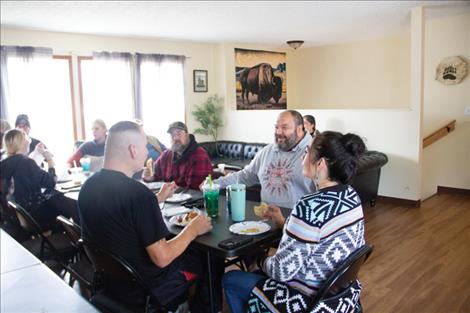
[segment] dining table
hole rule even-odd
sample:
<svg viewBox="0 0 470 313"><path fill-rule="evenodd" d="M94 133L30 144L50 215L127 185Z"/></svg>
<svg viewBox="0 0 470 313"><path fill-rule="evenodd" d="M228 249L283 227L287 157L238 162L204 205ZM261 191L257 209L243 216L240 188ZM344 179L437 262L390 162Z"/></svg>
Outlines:
<svg viewBox="0 0 470 313"><path fill-rule="evenodd" d="M99 313L90 303L83 298L56 274L37 258L23 247L23 246L2 229L0 229L1 251L1 268L0 281L1 291L0 312L54 312L87 313Z"/></svg>
<svg viewBox="0 0 470 313"><path fill-rule="evenodd" d="M245 223L253 221L261 222L269 226L269 230L262 233L250 235L248 234L236 234L230 231L230 227L235 224L241 222L234 222L227 208L227 200L224 192L222 191L219 197L219 205L218 216L211 218L213 229L209 232L198 237L193 241L192 245L206 253L206 263L210 287L210 313L215 312L211 281L212 272L211 257L214 255L227 259L242 258L248 256L256 256L262 251L276 245L280 241L282 234L282 229L276 227L271 220L263 220L254 213L253 207L261 203L252 201L246 200L245 211L245 220L240 223ZM248 236L254 239L240 246L229 249L223 248L219 246L220 242L233 238L238 238L241 236ZM178 206L185 205L191 208L190 201L196 202L204 197L202 192L197 190L188 190L187 193L191 195L191 199L185 203L166 203L163 211ZM172 217L165 217L164 220L169 231L175 235L182 231L183 227L176 225L170 221ZM291 210L286 208L280 208L284 216L289 215ZM193 208L199 210L203 214L207 214L205 208L200 206ZM232 264L232 262L226 262L226 264Z"/></svg>
<svg viewBox="0 0 470 313"><path fill-rule="evenodd" d="M282 234L282 229L276 227L271 220L263 220L254 213L254 206L261 204L254 201L246 200L245 209L245 219L241 222L234 222L228 209L224 190L220 190L218 216L210 218L213 227L211 231L205 234L199 236L191 243L195 248L199 249L205 253L208 278L210 286L209 290L210 294L210 313L215 312L213 291L212 284L212 274L211 257L216 256L221 257L227 260L226 265L234 264L230 260L239 259L248 256L256 256L262 251L274 246L280 241ZM165 202L160 204L165 223L170 233L174 236L178 235L184 228L173 221L172 216L166 216L165 211L181 207L197 210L203 214L207 214L203 203L203 194L200 190L185 189L179 191L179 195L185 195L188 197L178 197L184 201ZM236 223L246 223L246 222L256 221L268 226L268 230L258 234L235 234L229 228ZM228 249L219 246L219 243L226 240L240 237L247 236L251 237L250 241L241 245ZM79 192L79 188L69 191L65 190L65 196L77 200ZM159 182L149 183L143 183L156 193L163 183ZM288 216L291 210L287 208L281 208L283 215ZM195 206L190 205L194 202Z"/></svg>

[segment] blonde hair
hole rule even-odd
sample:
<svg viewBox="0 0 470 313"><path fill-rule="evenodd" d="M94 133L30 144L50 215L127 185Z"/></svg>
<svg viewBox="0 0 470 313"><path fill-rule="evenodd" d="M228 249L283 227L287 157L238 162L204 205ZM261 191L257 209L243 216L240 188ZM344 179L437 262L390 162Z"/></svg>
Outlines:
<svg viewBox="0 0 470 313"><path fill-rule="evenodd" d="M4 136L4 145L3 145L6 149L8 155L13 155L18 154L18 153L23 147L23 143L26 139L26 135L23 130L17 129L11 129L6 132Z"/></svg>
<svg viewBox="0 0 470 313"><path fill-rule="evenodd" d="M98 119L94 120L94 121L92 125L94 126L97 125L106 130L107 132L107 127L105 123L102 119Z"/></svg>

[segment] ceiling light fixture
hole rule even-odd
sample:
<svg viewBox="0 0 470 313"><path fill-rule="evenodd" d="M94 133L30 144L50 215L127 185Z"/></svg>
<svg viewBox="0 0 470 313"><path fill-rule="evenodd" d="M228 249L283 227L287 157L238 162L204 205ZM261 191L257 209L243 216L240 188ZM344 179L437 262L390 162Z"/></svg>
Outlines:
<svg viewBox="0 0 470 313"><path fill-rule="evenodd" d="M291 40L286 42L289 46L295 50L296 49L300 47L304 42L305 41L299 40Z"/></svg>

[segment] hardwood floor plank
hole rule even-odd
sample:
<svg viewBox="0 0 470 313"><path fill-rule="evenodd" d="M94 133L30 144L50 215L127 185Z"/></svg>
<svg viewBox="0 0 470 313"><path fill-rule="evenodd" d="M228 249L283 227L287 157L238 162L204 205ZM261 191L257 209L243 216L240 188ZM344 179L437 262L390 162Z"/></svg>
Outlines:
<svg viewBox="0 0 470 313"><path fill-rule="evenodd" d="M360 278L365 288L361 298L365 312L379 312L383 313L394 312L470 312L470 197L466 195L450 194L439 194L423 202L420 208L397 206L378 203L375 208L365 207L366 231L366 240L375 247L373 254L361 270Z"/></svg>

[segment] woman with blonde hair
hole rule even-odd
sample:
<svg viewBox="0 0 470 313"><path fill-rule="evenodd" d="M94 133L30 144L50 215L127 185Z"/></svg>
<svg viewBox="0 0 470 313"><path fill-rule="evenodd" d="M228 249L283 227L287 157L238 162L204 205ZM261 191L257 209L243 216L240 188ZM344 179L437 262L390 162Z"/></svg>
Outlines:
<svg viewBox="0 0 470 313"><path fill-rule="evenodd" d="M55 228L55 220L58 215L63 215L67 217L71 217L77 222L79 221L78 212L76 205L74 201L66 197L55 189L56 179L53 159L51 154L47 150L43 150L43 155L48 166L48 172L43 170L31 159L27 155L29 151L30 140L23 130L17 129L11 129L4 134L4 146L8 157L0 162L1 175L3 188L6 191L13 189L12 195L15 201L31 214L43 230L49 230Z"/></svg>
<svg viewBox="0 0 470 313"><path fill-rule="evenodd" d="M70 167L79 166L81 165L80 160L81 158L87 156L103 158L104 154L104 148L107 135L107 127L105 123L102 119L96 119L92 125L92 130L94 139L91 141L84 142L74 153L68 160L67 163Z"/></svg>

